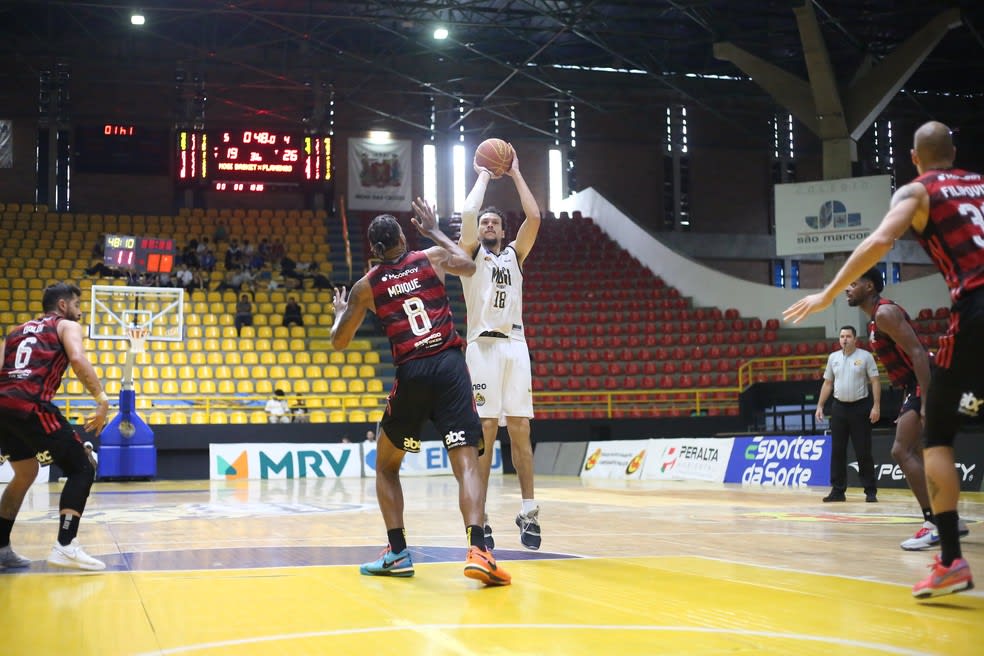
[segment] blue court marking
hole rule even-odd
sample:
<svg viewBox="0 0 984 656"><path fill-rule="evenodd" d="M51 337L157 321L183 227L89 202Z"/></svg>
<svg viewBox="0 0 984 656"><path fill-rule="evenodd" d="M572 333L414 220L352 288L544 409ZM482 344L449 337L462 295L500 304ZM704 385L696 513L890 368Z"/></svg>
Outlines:
<svg viewBox="0 0 984 656"><path fill-rule="evenodd" d="M228 570L266 568L335 566L354 566L377 559L382 548L365 546L351 547L262 547L178 550L172 551L131 552L109 555L91 554L106 563L108 571L187 571L224 569ZM450 562L464 562L467 551L464 547L423 546L410 549L415 564ZM559 553L498 549L494 553L499 561L575 559L579 556ZM0 570L0 573L20 573L67 572L78 574L79 570L69 570L50 566L42 560L32 562L29 568Z"/></svg>

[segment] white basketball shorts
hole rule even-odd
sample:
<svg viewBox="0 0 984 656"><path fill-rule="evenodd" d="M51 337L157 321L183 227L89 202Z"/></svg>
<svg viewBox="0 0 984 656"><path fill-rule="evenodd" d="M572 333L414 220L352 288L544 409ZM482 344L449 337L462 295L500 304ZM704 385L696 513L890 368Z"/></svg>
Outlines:
<svg viewBox="0 0 984 656"><path fill-rule="evenodd" d="M466 359L472 382L473 393L478 413L481 418L533 417L532 382L530 357L526 342L506 338L480 337L467 345Z"/></svg>

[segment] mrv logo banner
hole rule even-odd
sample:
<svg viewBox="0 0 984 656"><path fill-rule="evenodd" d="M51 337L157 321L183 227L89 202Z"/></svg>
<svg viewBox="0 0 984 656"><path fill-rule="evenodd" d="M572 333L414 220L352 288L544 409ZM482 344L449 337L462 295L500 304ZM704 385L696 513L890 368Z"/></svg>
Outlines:
<svg viewBox="0 0 984 656"><path fill-rule="evenodd" d="M357 477L362 476L360 445L356 444L209 444L210 480L322 478Z"/></svg>

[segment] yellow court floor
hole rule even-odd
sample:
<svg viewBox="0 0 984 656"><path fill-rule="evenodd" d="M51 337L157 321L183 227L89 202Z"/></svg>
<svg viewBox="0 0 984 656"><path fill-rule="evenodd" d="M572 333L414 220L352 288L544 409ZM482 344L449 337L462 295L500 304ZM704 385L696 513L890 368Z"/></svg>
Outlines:
<svg viewBox="0 0 984 656"><path fill-rule="evenodd" d="M50 570L43 561L56 532L57 484L33 489L13 531L13 545L22 555L39 560L26 570L0 571L0 653L7 654L610 654L935 654L956 656L984 654L984 595L975 591L917 603L908 589L923 574L932 554L904 552L897 545L920 525L909 492L881 490L879 503L847 502L834 509L819 500L826 490L746 488L698 483L592 482L560 477L538 479L544 547L537 553L522 549L513 519L519 507L518 482L510 476L494 479L488 501L499 561L513 575L513 586L487 589L461 575L465 544L453 478L405 478L408 536L417 572L412 579L360 577L357 564L375 557L385 537L371 479L96 484L79 536L89 552L107 561L107 572L86 574ZM963 549L973 568L984 570L984 498L974 492L963 496L960 514L971 523Z"/></svg>

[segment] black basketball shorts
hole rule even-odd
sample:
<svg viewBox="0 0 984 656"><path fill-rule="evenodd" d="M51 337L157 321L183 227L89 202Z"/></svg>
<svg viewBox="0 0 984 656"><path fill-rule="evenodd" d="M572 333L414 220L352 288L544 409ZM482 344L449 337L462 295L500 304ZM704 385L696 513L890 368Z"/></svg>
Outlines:
<svg viewBox="0 0 984 656"><path fill-rule="evenodd" d="M82 441L73 427L55 406L43 408L44 424L40 413L33 413L26 415L0 408L0 452L11 461L19 461L36 457L43 466L54 462L60 465L74 457L73 451L81 448ZM52 431L47 433L45 426L54 423L57 427Z"/></svg>
<svg viewBox="0 0 984 656"><path fill-rule="evenodd" d="M480 455L484 450L484 440L480 421L474 404L471 381L462 351L457 348L450 348L432 356L411 360L398 366L394 383L387 402L387 406L380 424L382 429L393 444L404 451L416 453L420 451L420 433L426 420L432 422L448 450L465 446L478 447Z"/></svg>

